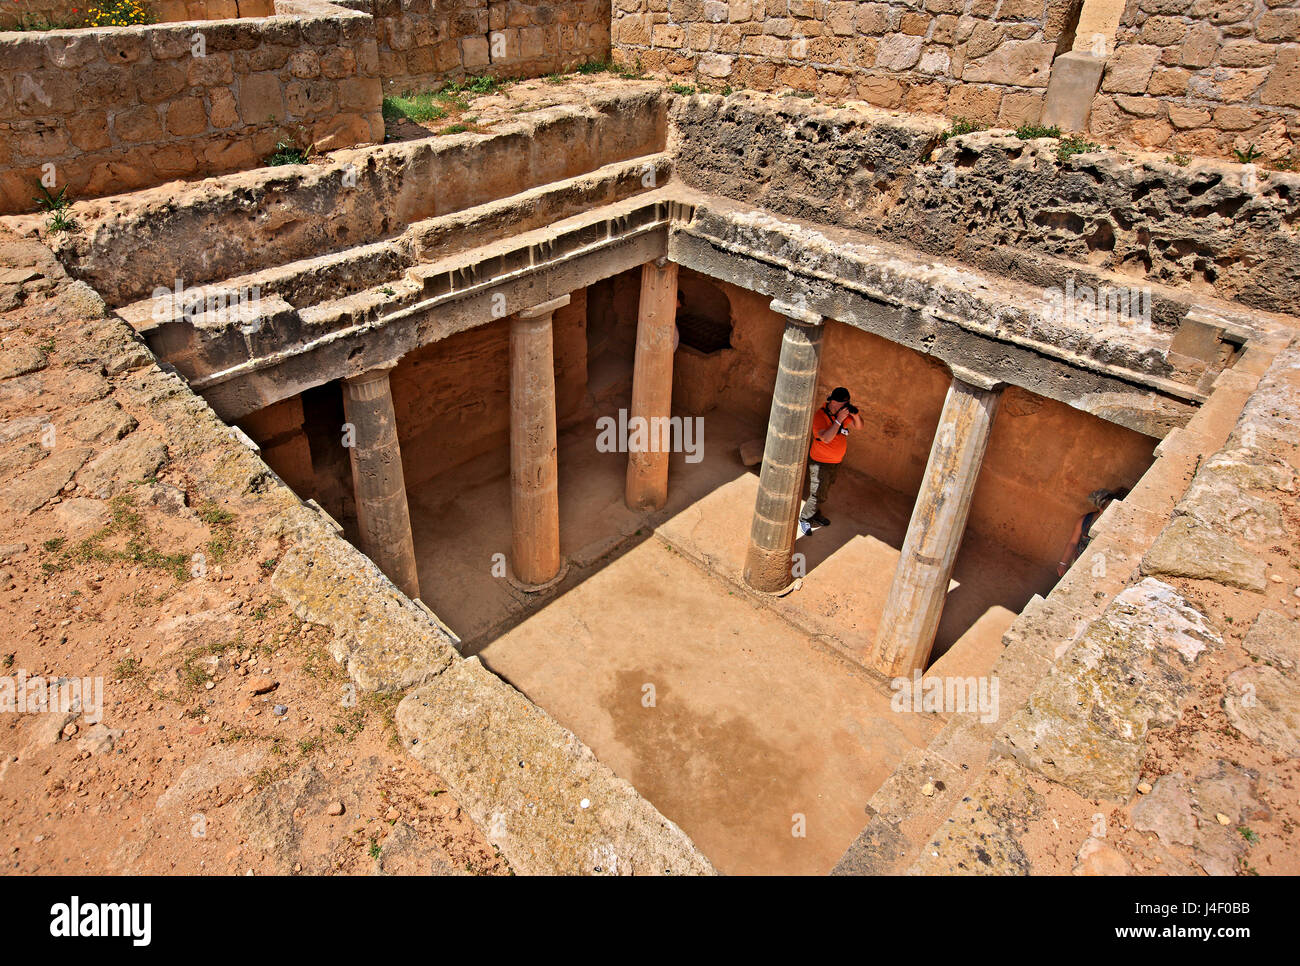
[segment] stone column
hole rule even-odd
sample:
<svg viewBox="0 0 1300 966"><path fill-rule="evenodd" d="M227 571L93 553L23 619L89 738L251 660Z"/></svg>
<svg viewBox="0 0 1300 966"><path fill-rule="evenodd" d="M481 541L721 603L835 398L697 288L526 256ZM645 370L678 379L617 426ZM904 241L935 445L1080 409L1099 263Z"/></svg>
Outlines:
<svg viewBox="0 0 1300 966"><path fill-rule="evenodd" d="M774 391L749 546L744 567L744 581L757 590L770 593L780 591L791 583L791 557L809 450L811 422L817 406L817 381L822 333L822 316L775 300L770 304L773 310L787 316Z"/></svg>
<svg viewBox="0 0 1300 966"><path fill-rule="evenodd" d="M928 662L1001 393L1001 385L969 372L956 369L945 401L922 482L873 647L871 663L888 677L910 675L916 669L924 670Z"/></svg>
<svg viewBox="0 0 1300 966"><path fill-rule="evenodd" d="M512 544L511 564L515 580L525 589L542 586L560 574L557 441L552 321L554 311L570 302L570 296L566 295L514 315L510 325L510 345Z"/></svg>
<svg viewBox="0 0 1300 966"><path fill-rule="evenodd" d="M349 449L359 525L361 549L408 597L417 598L420 594L408 505L389 379L394 363L344 380L344 416L354 429L353 445Z"/></svg>
<svg viewBox="0 0 1300 966"><path fill-rule="evenodd" d="M632 401L628 422L639 417L646 420L667 419L671 416L673 365L678 266L664 258L643 265L634 366ZM661 508L666 502L669 452L630 452L624 501L633 510ZM658 434L647 432L647 438L654 440Z"/></svg>

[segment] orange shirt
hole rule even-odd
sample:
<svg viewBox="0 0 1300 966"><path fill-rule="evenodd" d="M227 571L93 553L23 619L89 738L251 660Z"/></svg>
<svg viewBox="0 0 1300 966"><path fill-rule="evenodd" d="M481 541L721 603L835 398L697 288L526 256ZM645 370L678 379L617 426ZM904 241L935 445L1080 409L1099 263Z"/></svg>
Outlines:
<svg viewBox="0 0 1300 966"><path fill-rule="evenodd" d="M833 421L824 407L816 412L813 419L813 437L810 450L811 459L820 463L838 463L843 460L847 447L847 435L839 431L830 443L822 442L819 437L832 427Z"/></svg>

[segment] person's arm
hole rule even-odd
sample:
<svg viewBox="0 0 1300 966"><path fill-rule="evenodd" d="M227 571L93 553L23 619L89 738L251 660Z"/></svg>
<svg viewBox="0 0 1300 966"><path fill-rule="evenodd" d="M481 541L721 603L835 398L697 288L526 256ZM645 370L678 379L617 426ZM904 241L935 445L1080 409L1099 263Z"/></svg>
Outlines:
<svg viewBox="0 0 1300 966"><path fill-rule="evenodd" d="M850 413L849 419L852 423L854 429L860 429L864 424L859 412Z"/></svg>
<svg viewBox="0 0 1300 966"><path fill-rule="evenodd" d="M1082 527L1083 519L1081 516L1075 523L1069 543L1062 558L1058 563L1058 576L1064 576L1073 562L1077 553L1078 546L1082 536Z"/></svg>
<svg viewBox="0 0 1300 966"><path fill-rule="evenodd" d="M820 434L818 438L823 442L828 444L832 442L839 433L843 424L841 416L837 416L832 421L824 433Z"/></svg>

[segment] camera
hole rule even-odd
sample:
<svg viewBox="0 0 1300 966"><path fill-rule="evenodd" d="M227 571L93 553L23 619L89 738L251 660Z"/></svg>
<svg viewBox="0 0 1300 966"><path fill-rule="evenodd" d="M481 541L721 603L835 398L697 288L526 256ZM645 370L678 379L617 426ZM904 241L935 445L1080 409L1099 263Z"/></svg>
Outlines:
<svg viewBox="0 0 1300 966"><path fill-rule="evenodd" d="M847 403L845 408L846 408L848 412L855 415L859 413L859 408L850 403Z"/></svg>

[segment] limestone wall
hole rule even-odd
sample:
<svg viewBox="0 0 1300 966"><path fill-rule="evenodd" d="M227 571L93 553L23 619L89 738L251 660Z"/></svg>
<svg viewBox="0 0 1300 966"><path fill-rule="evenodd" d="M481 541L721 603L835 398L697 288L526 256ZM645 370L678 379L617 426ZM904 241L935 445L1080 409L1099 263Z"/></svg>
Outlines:
<svg viewBox="0 0 1300 966"><path fill-rule="evenodd" d="M1295 0L1017 0L888 0L882 3L835 0L614 0L612 38L615 59L655 74L717 89L795 90L838 101L859 99L884 108L938 114L1006 128L1038 122L1055 56L1071 49L1104 51L1106 71L1092 110L1089 132L1111 144L1167 149L1188 154L1227 158L1255 143L1266 160L1286 159L1294 149L1300 103L1300 4Z"/></svg>
<svg viewBox="0 0 1300 966"><path fill-rule="evenodd" d="M165 0L153 9L166 23L137 27L0 34L0 215L32 210L42 176L75 198L98 197L181 179L194 179L262 166L282 139L322 151L383 140L382 93L432 88L449 78L488 73L499 77L537 76L609 57L608 3L598 0L551 4L520 0L418 0L410 4L387 0ZM53 17L72 4L60 0L47 11Z"/></svg>
<svg viewBox="0 0 1300 966"><path fill-rule="evenodd" d="M1071 0L901 0L862 3L825 0L614 0L612 33L615 59L653 72L711 86L771 90L790 88L837 100L861 99L879 107L949 115L1012 126L1037 121L1057 46L1069 43Z"/></svg>
<svg viewBox="0 0 1300 966"><path fill-rule="evenodd" d="M156 192L74 204L72 212L83 230L56 238L61 259L117 306L149 296L154 287L181 278L188 285L212 282L389 238L421 220L460 211L663 150L667 103L650 84L592 101L519 116L519 121L489 133L428 138L336 153L328 164L296 165L241 173L172 189L163 208ZM625 170L593 175L593 180L569 186L549 201L526 195L518 207L498 213L499 225L539 227L591 206L595 197L611 200L643 189L643 161ZM444 226L427 238L418 232L401 242L402 259L427 258L485 241L483 232ZM350 286L350 280L326 273L329 282L305 297L321 301ZM396 249L372 263L362 258L359 278L397 262ZM295 212L328 212L330 217L296 217ZM667 165L661 161L657 176L667 179Z"/></svg>
<svg viewBox="0 0 1300 966"><path fill-rule="evenodd" d="M575 0L551 3L525 0L372 0L380 48L380 63L387 91L419 90L444 77L491 73L498 77L531 77L571 69L585 62L607 59L610 47L609 0Z"/></svg>
<svg viewBox="0 0 1300 966"><path fill-rule="evenodd" d="M1233 149L1246 151L1253 143L1266 161L1275 161L1293 156L1300 119L1300 0L1134 0L1125 7L1117 39L1090 116L1089 133L1112 143L1130 143L1192 155L1233 157Z"/></svg>
<svg viewBox="0 0 1300 966"><path fill-rule="evenodd" d="M174 22L261 17L271 16L274 12L274 0L153 0L144 4L157 22ZM0 8L0 28L22 20L24 13L30 21L43 19L57 23L77 24L84 19L89 8L95 5L94 0L25 0L21 5L5 4L13 10Z"/></svg>
<svg viewBox="0 0 1300 966"><path fill-rule="evenodd" d="M7 68L0 78L0 214L32 210L41 178L51 176L73 198L130 190L180 178L196 178L259 166L283 139L326 150L384 138L373 19L317 0L293 3L300 16L261 19L0 35L0 62Z"/></svg>

